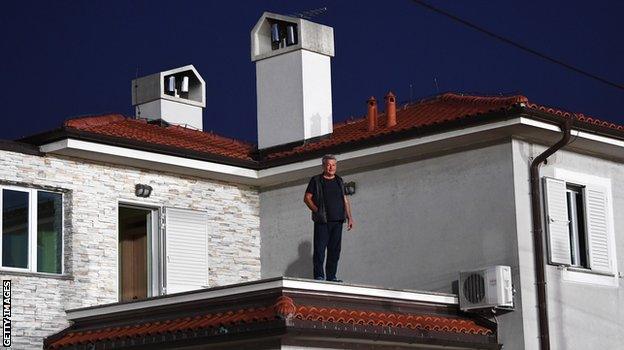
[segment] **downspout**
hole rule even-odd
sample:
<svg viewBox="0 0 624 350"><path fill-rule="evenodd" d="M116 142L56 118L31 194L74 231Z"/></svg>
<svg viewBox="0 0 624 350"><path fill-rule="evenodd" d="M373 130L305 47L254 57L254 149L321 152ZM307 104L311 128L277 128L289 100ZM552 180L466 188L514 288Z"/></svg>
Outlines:
<svg viewBox="0 0 624 350"><path fill-rule="evenodd" d="M542 222L541 213L541 200L539 170L540 165L551 155L563 147L569 142L571 134L571 126L575 117L572 113L561 125L563 136L561 140L536 157L531 164L530 170L531 182L531 204L533 228L535 267L538 303L540 349L545 350L550 350L550 345L547 306L544 255Z"/></svg>

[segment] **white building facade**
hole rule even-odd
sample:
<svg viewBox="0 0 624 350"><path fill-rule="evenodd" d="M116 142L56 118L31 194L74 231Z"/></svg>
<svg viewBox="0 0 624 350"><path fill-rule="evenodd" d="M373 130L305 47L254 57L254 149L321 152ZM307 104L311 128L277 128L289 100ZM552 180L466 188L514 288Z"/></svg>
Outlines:
<svg viewBox="0 0 624 350"><path fill-rule="evenodd" d="M257 62L259 147L203 133L200 109L205 106L205 82L192 65L137 79L134 101L137 117L101 116L67 122L63 129L21 140L30 145L0 144L0 182L2 215L1 278L11 281L13 348L21 349L41 348L45 338L67 327L66 310L119 302L125 302L273 277L311 278L312 224L302 198L309 178L319 173L321 155L334 152L338 159L338 173L354 185L355 193L349 197L356 222L355 232L344 233L338 276L352 283L399 289L413 289L451 293L461 271L497 265L510 265L515 291L515 310L495 318L499 343L507 349L539 349L539 339L529 169L532 160L561 137L561 121L572 116L529 103L524 96L493 97L446 94L397 108L394 94L386 102L386 112L378 116L376 104L365 118L342 124L332 124L330 59L334 54L332 28L265 12L252 32L252 59ZM624 349L624 290L622 278L624 249L623 220L624 190L617 185L624 180L624 130L579 119L572 129L573 141L541 166L544 236L550 340L552 349ZM457 312L454 300L444 306Z"/></svg>
<svg viewBox="0 0 624 350"><path fill-rule="evenodd" d="M260 277L259 199L257 191L249 186L139 169L64 157L37 155L0 150L0 187L3 197L3 266L0 272L2 280L11 280L12 310L12 349L42 349L44 338L68 326L65 316L65 310L122 301L120 285L122 257L120 251L123 238L119 236L120 210L127 208L142 209L155 215L150 239L164 236L166 230L172 236L178 234L174 222L165 227L166 210L179 210L206 218L204 246L193 240L199 259L184 261L185 256L175 256L175 248L188 249L185 245L170 243L169 249L148 253L151 270L177 262L176 268L186 265L191 273L197 264L209 267L195 286L185 286L192 289L256 280ZM32 213L37 209L42 213L41 197L50 194L61 203L62 208L44 217ZM178 276L153 273L155 289L148 292L148 296L159 295L158 286L164 287ZM153 189L150 198L140 198L135 195L135 184L149 184ZM50 239L44 221L54 220L57 230ZM30 218L14 213L18 204L31 213ZM24 217L22 222L8 222ZM186 287L177 285L183 291Z"/></svg>

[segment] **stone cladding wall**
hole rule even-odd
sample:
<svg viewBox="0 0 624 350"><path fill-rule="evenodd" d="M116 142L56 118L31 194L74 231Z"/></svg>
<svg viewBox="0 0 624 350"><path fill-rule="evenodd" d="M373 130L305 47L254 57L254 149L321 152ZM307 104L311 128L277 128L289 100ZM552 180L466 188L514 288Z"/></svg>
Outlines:
<svg viewBox="0 0 624 350"><path fill-rule="evenodd" d="M149 206L182 208L207 211L212 226L209 230L209 286L215 286L260 279L259 195L255 188L241 185L88 161L66 157L30 155L0 150L0 185L28 187L60 191L64 192L64 274L60 275L0 271L1 278L12 280L12 340L14 349L41 349L43 338L55 333L68 326L64 310L117 302L118 257L117 214L119 203L129 202ZM134 195L134 187L136 183L148 184L154 188L150 198L139 198Z"/></svg>

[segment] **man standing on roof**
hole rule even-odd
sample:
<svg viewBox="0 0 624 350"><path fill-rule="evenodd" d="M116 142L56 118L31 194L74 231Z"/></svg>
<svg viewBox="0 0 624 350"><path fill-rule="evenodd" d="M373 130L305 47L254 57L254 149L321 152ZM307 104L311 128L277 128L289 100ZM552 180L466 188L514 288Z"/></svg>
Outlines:
<svg viewBox="0 0 624 350"><path fill-rule="evenodd" d="M314 249L313 256L314 278L318 280L326 279L327 281L342 282L336 278L337 267L340 254L343 223L347 219L347 229L351 230L354 226L350 205L345 193L343 179L336 175L337 163L335 156L326 154L322 159L323 173L312 177L305 192L304 202L312 212L312 219L314 223ZM327 261L324 270L323 266L327 249Z"/></svg>

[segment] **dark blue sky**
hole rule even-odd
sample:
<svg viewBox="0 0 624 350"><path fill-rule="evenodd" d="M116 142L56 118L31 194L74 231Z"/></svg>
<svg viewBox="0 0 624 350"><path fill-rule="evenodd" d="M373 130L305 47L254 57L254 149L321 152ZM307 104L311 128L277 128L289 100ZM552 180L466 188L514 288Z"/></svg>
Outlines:
<svg viewBox="0 0 624 350"><path fill-rule="evenodd" d="M138 70L142 75L193 63L207 83L207 106L204 112L204 129L228 136L256 142L255 68L250 59L250 31L264 10L285 14L326 6L329 10L315 21L334 27L336 56L332 61L334 121L364 115L366 98L372 94L380 98L391 88L402 102L410 99L410 83L414 99L436 94L435 78L440 92L451 91L493 94L519 92L535 102L591 115L624 124L624 92L587 78L492 39L406 0L380 1L143 1L11 1L0 4L0 71L1 139L12 139L59 127L65 119L76 116L112 112L132 115L130 85ZM624 44L621 17L624 12L624 1L428 1L432 4L528 46L620 84L624 84Z"/></svg>

